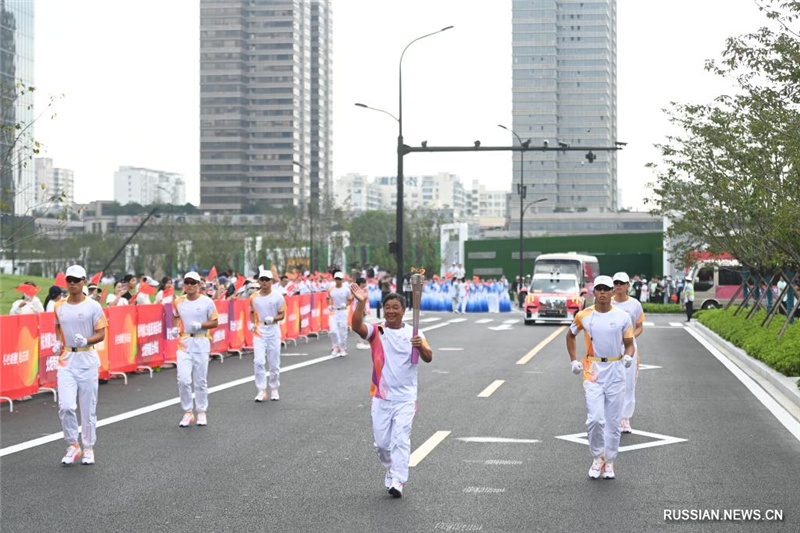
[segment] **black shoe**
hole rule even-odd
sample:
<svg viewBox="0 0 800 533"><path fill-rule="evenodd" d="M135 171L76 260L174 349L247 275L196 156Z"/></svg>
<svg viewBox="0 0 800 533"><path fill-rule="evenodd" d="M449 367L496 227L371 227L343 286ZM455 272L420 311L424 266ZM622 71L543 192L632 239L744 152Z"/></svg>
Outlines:
<svg viewBox="0 0 800 533"><path fill-rule="evenodd" d="M401 498L403 497L403 493L397 488L393 486L388 489L388 492L392 497L397 498Z"/></svg>

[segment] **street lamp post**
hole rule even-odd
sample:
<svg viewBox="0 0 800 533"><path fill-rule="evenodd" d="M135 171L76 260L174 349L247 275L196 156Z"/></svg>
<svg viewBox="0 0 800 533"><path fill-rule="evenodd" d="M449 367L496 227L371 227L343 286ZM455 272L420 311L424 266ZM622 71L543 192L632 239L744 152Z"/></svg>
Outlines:
<svg viewBox="0 0 800 533"><path fill-rule="evenodd" d="M310 194L309 199L309 271L313 274L314 271L313 266L313 199L313 194ZM293 161L293 165L295 165L302 169L306 174L306 179L310 179L308 169L301 163L297 161ZM310 182L308 185L310 191Z"/></svg>
<svg viewBox="0 0 800 533"><path fill-rule="evenodd" d="M526 208L524 208L524 200L526 196L526 188L524 185L524 150L520 152L520 180L517 187L520 198L520 223L519 246L519 283L524 283L524 270L523 247L523 230L524 212ZM498 124L499 127L512 133L516 138L520 146L527 148L530 143L530 139L523 142L521 138L517 133L503 125ZM533 203L537 203L544 199L540 199Z"/></svg>
<svg viewBox="0 0 800 533"><path fill-rule="evenodd" d="M402 98L402 63L405 52L411 45L420 40L453 28L451 25L431 33L426 34L414 39L406 45L400 57L398 71L398 116L396 117L389 112L359 103L355 105L385 113L395 119L398 124L397 153L397 177L396 230L396 245L395 252L397 267L397 290L401 290L404 276L404 262L403 258L404 250L403 242L404 198L404 181L403 158L407 151L403 141L403 126L402 119L403 115Z"/></svg>

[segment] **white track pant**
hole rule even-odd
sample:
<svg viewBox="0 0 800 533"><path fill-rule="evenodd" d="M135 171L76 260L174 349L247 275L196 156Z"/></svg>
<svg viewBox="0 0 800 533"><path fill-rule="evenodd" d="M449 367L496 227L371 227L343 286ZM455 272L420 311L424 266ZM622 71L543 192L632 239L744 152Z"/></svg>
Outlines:
<svg viewBox="0 0 800 533"><path fill-rule="evenodd" d="M374 443L379 459L384 468L391 471L393 480L403 484L407 482L408 477L410 454L410 435L413 421L416 411L416 401L396 401L373 398L371 408Z"/></svg>
<svg viewBox="0 0 800 533"><path fill-rule="evenodd" d="M280 385L280 355L281 341L279 336L274 338L270 338L254 337L254 365L255 385L258 390L266 390L268 387L277 390ZM267 371L266 366L267 362L269 366L269 383L267 380Z"/></svg>
<svg viewBox="0 0 800 533"><path fill-rule="evenodd" d="M195 401L197 413L206 412L208 408L208 392L207 377L209 361L209 352L187 352L179 350L177 354L177 372L179 393L182 409L186 412L193 411L192 382L194 383Z"/></svg>
<svg viewBox="0 0 800 533"><path fill-rule="evenodd" d="M98 394L98 366L79 367L69 364L68 366L59 368L57 382L59 410L59 415L66 442L70 444L78 443L78 425L76 412L79 403L81 414L81 425L82 441L84 448L92 448L96 441L96 409ZM73 359L77 357L92 357L87 354L92 352L79 352L71 355Z"/></svg>
<svg viewBox="0 0 800 533"><path fill-rule="evenodd" d="M629 419L633 416L636 402L635 397L635 388L638 375L639 358L638 353L634 355L632 364L629 368L625 369L625 397L623 409L622 418Z"/></svg>
<svg viewBox="0 0 800 533"><path fill-rule="evenodd" d="M584 385L588 415L586 422L590 452L593 458L605 457L606 461L613 462L617 456L621 432L620 424L625 396L625 384L623 375L619 372L606 372L601 374L596 382L585 380ZM610 364L623 366L621 362L615 362Z"/></svg>
<svg viewBox="0 0 800 533"><path fill-rule="evenodd" d="M330 332L330 336L332 344L332 348L338 348L344 352L347 350L347 323L348 311L346 310L336 310L331 313L329 320Z"/></svg>

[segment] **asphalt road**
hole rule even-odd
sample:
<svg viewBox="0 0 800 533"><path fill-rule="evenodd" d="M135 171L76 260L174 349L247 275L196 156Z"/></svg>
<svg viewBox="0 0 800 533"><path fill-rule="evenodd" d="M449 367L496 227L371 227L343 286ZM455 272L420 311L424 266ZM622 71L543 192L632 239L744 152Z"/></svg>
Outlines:
<svg viewBox="0 0 800 533"><path fill-rule="evenodd" d="M800 468L800 443L761 402L688 332L679 316L652 316L639 343L645 368L640 372L633 428L645 434L623 435L622 445L633 447L619 455L616 481L590 480L586 476L591 460L586 444L578 442L586 417L581 380L570 373L563 332L555 325L523 326L520 315L426 313L422 326L434 350L433 364L420 363L418 410L412 433L412 451L439 432L449 432L411 471L405 499L393 500L383 488L383 471L372 448L368 393L371 373L369 351L358 349L351 333L347 358L322 358L331 350L327 337L283 349L280 402L255 403L251 355L211 362L209 384L213 387L243 379L247 382L211 393L208 427L178 428L181 409L175 404L99 427L95 466L60 467L64 440L54 440L9 454L10 447L61 431L52 396L40 395L0 412L1 531L6 532L69 531L342 531L731 531L799 530L797 485ZM150 378L147 374L130 376L128 386L117 380L100 386L98 421L177 398L176 371L167 369ZM664 511L782 510L783 521L664 521ZM555 334L526 364L516 364L532 349ZM504 381L490 394L480 394L498 380ZM649 447L640 446L672 438L675 442ZM493 442L499 438L524 442Z"/></svg>

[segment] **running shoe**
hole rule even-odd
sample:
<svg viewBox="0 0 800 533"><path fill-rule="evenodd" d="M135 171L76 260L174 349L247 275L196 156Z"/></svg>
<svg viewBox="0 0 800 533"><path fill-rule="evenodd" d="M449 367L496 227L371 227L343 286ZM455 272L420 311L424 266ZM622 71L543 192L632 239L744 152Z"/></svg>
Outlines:
<svg viewBox="0 0 800 533"><path fill-rule="evenodd" d="M622 419L621 426L621 433L625 433L628 434L632 433L632 428L629 419Z"/></svg>
<svg viewBox="0 0 800 533"><path fill-rule="evenodd" d="M600 476L603 469L605 463L603 458L595 458L592 464L588 473L588 476L593 479L598 479Z"/></svg>
<svg viewBox="0 0 800 533"><path fill-rule="evenodd" d="M76 463L81 456L82 455L82 451L79 445L76 443L67 447L66 455L62 459L62 464L66 466L71 466Z"/></svg>
<svg viewBox="0 0 800 533"><path fill-rule="evenodd" d="M277 389L272 389L271 393L270 398L272 401L276 401L280 400L279 394Z"/></svg>
<svg viewBox="0 0 800 533"><path fill-rule="evenodd" d="M603 470L603 479L615 479L614 464L613 462L607 462L609 463L605 463Z"/></svg>
<svg viewBox="0 0 800 533"><path fill-rule="evenodd" d="M339 354L340 357L345 357L347 354L347 352L345 351L340 351Z"/></svg>
<svg viewBox="0 0 800 533"><path fill-rule="evenodd" d="M205 412L199 412L197 416L197 425L200 426L206 426L207 424L207 416Z"/></svg>
<svg viewBox="0 0 800 533"><path fill-rule="evenodd" d="M82 465L95 465L95 458L94 453L92 448L86 448L83 454Z"/></svg>
<svg viewBox="0 0 800 533"><path fill-rule="evenodd" d="M180 427L187 427L191 425L195 420L195 418L193 412L186 412L183 416L179 424Z"/></svg>
<svg viewBox="0 0 800 533"><path fill-rule="evenodd" d="M402 498L403 496L404 484L394 481L393 481L388 491L391 496L395 498Z"/></svg>
<svg viewBox="0 0 800 533"><path fill-rule="evenodd" d="M391 488L393 480L393 478L390 470L387 470L385 474L385 488L387 489Z"/></svg>
<svg viewBox="0 0 800 533"><path fill-rule="evenodd" d="M330 355L333 356L338 356L339 354L339 350L336 348L332 348Z"/></svg>
<svg viewBox="0 0 800 533"><path fill-rule="evenodd" d="M267 397L267 395L266 390L259 390L259 391L254 401L257 402L262 402L266 401Z"/></svg>

